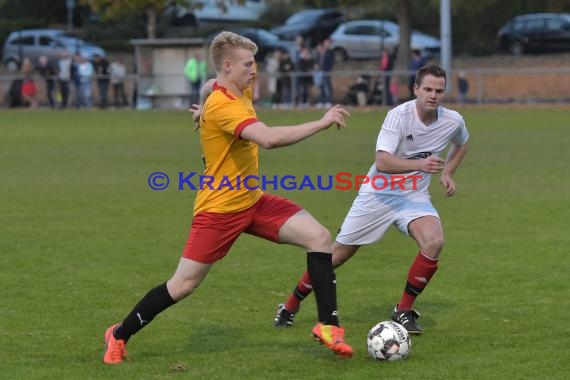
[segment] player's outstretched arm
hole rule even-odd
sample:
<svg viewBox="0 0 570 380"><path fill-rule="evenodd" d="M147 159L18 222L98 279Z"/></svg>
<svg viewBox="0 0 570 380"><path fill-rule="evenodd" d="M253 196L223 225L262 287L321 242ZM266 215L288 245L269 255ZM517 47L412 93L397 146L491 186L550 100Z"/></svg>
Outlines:
<svg viewBox="0 0 570 380"><path fill-rule="evenodd" d="M345 117L350 115L348 111L339 105L335 105L326 112L321 119L293 126L283 126L269 127L262 122L256 122L246 127L241 133L241 137L254 142L266 149L271 149L291 145L303 140L317 133L322 130L327 129L335 123L339 129L346 127Z"/></svg>

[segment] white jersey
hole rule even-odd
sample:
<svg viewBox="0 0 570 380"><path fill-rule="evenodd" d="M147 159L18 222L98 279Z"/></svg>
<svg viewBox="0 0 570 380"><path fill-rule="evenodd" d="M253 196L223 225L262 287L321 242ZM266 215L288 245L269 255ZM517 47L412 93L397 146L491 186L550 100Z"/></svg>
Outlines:
<svg viewBox="0 0 570 380"><path fill-rule="evenodd" d="M455 145L462 145L466 143L469 137L463 117L457 112L440 106L437 111L438 116L435 122L427 126L420 120L416 106L416 100L411 100L396 107L388 112L377 138L376 151L383 151L404 159L421 159L434 155L439 155L450 142ZM401 174L391 174L378 171L374 163L367 174L370 181L360 188L360 194L367 193L377 193L389 195L410 196L422 194L427 195L432 174L417 171Z"/></svg>

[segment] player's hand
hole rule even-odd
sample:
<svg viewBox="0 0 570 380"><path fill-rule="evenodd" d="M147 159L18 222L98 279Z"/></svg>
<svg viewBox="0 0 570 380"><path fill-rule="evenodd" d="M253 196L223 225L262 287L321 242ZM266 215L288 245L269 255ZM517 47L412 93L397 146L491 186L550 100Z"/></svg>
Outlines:
<svg viewBox="0 0 570 380"><path fill-rule="evenodd" d="M445 160L438 156L433 155L421 160L420 161L420 171L433 174L440 172L444 169L445 164Z"/></svg>
<svg viewBox="0 0 570 380"><path fill-rule="evenodd" d="M200 106L196 104L192 104L188 111L192 113L192 119L194 123L194 127L193 130L196 131L200 128L199 119L200 121L201 112L202 110Z"/></svg>
<svg viewBox="0 0 570 380"><path fill-rule="evenodd" d="M325 114L320 120L325 124L325 128L329 128L332 125L336 123L337 129L346 128L345 116L350 116L350 113L344 108L337 104L328 110Z"/></svg>
<svg viewBox="0 0 570 380"><path fill-rule="evenodd" d="M454 180L448 175L444 174L440 177L439 181L442 186L447 190L444 194L445 197L450 197L454 195L456 190L456 184Z"/></svg>

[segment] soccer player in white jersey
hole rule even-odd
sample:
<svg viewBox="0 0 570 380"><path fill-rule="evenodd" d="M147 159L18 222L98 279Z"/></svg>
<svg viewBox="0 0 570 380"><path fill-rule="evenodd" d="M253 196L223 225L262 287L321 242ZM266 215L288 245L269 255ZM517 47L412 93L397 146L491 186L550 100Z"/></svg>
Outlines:
<svg viewBox="0 0 570 380"><path fill-rule="evenodd" d="M394 225L403 233L417 242L418 252L409 270L403 294L393 313L391 318L405 327L410 334L422 334L422 328L417 322L420 314L412 308L415 299L423 291L438 268L438 261L444 242L442 226L437 212L431 203L428 189L432 174L441 173L439 182L445 189L445 196L454 196L456 189L456 184L452 177L465 156L468 145L468 133L462 116L457 112L440 106L446 86L446 71L439 66L428 63L417 72L414 88L416 98L398 106L388 112L377 139L375 160L368 173L369 182L362 186L342 225L333 247L333 266L337 267L343 264L357 252L360 246L377 242L382 238L390 226ZM285 304L279 305L274 323L276 327L292 325L295 314L299 310L301 301L311 292L312 286L309 276L305 272ZM439 155L451 142L451 146L445 160Z"/></svg>

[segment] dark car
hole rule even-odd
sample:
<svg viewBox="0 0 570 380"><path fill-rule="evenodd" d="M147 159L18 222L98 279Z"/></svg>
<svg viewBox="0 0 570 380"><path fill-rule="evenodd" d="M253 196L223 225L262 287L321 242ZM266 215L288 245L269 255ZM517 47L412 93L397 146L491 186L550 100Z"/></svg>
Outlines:
<svg viewBox="0 0 570 380"><path fill-rule="evenodd" d="M227 28L225 29L246 37L254 42L258 46L258 51L254 58L259 62L265 60L267 54L276 50L287 51L291 54L294 54L295 46L293 42L289 41L284 41L274 34L264 29L249 27L237 27L235 28ZM219 32L216 32L208 37L206 40L208 45Z"/></svg>
<svg viewBox="0 0 570 380"><path fill-rule="evenodd" d="M559 14L551 13L539 13L518 16L512 19L498 31L497 36L500 49L516 55L534 52L546 52L570 50L570 14L566 13Z"/></svg>
<svg viewBox="0 0 570 380"><path fill-rule="evenodd" d="M272 29L272 31L282 39L287 40L293 40L299 35L303 36L305 43L312 48L330 36L335 29L344 21L344 14L336 9L329 8L327 9L307 9L294 14L287 19L284 25Z"/></svg>

